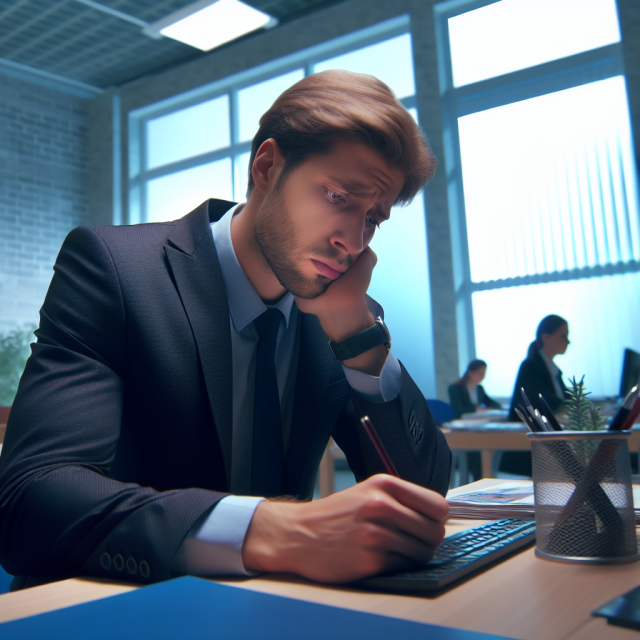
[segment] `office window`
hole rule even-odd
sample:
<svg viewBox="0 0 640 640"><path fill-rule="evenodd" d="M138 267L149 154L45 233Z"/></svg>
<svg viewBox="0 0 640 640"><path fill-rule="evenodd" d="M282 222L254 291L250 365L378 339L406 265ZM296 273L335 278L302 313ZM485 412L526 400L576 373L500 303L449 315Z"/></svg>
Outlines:
<svg viewBox="0 0 640 640"><path fill-rule="evenodd" d="M329 69L341 69L374 75L389 85L418 122L409 16L400 17L244 73L130 114L130 222L164 221L179 218L209 197L240 201L246 198L251 142L258 128L259 118L283 91L307 75ZM435 397L435 387L427 251L423 199L420 195L409 207L394 209L390 221L383 224L371 244L379 257L369 292L385 306L385 317L393 334L394 350L425 394Z"/></svg>
<svg viewBox="0 0 640 640"><path fill-rule="evenodd" d="M153 221L164 221L175 220L195 208L205 200L214 196L222 199L233 200L231 161L229 157L221 160L163 176L149 181L147 185L147 202L148 210L153 213Z"/></svg>
<svg viewBox="0 0 640 640"><path fill-rule="evenodd" d="M624 77L611 78L464 116L458 119L471 278L477 282L640 260L640 214L635 182L632 178L635 169Z"/></svg>
<svg viewBox="0 0 640 640"><path fill-rule="evenodd" d="M303 78L305 74L303 68L293 71L247 87L238 91L238 103L239 141L251 141L259 127L259 120L262 115L282 92Z"/></svg>
<svg viewBox="0 0 640 640"><path fill-rule="evenodd" d="M448 25L454 86L458 87L505 74L618 42L620 37L615 0L501 0L487 6L449 18Z"/></svg>
<svg viewBox="0 0 640 640"><path fill-rule="evenodd" d="M439 28L443 56L447 64L442 88L446 134L451 143L446 160L452 176L450 197L455 252L461 369L473 356L489 361L486 387L499 396L511 396L518 367L542 317L552 312L568 318L572 345L556 362L566 375L586 376L587 386L597 395L615 395L619 386L624 347L640 349L640 333L631 330L630 318L637 314L640 289L640 204L615 1L603 0L581 3L504 0L478 9L454 15L441 5Z"/></svg>
<svg viewBox="0 0 640 640"><path fill-rule="evenodd" d="M227 94L218 98L156 118L146 121L146 149L147 167L151 169L187 158L200 155L230 145L230 131L228 114L229 108L229 100Z"/></svg>
<svg viewBox="0 0 640 640"><path fill-rule="evenodd" d="M515 373L504 376L504 387L499 387L501 372L512 372L526 356L528 345L534 337L538 321L547 314L555 313L569 320L569 338L571 342L566 354L554 360L566 376L584 376L588 389L599 395L616 395L619 388L624 348L638 344L637 320L640 316L640 279L636 272L619 275L577 279L479 291L472 294L473 311L476 322L476 350L489 360L488 374L494 369L499 374L487 379L486 388L493 391L494 385L501 395L511 395L515 381Z"/></svg>
<svg viewBox="0 0 640 640"><path fill-rule="evenodd" d="M313 68L314 72L322 71L328 69L338 69L373 75L387 84L400 99L410 97L415 94L414 76L411 46L411 35L407 33L366 47L316 63Z"/></svg>

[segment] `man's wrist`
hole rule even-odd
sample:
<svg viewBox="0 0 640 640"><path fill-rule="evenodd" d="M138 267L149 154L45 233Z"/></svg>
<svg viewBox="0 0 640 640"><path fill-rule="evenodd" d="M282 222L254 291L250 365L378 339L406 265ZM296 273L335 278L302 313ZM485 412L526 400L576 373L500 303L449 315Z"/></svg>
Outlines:
<svg viewBox="0 0 640 640"><path fill-rule="evenodd" d="M288 543L288 534L295 530L295 509L301 505L265 500L259 504L255 511L247 532L242 550L242 561L245 568L250 571L265 573L295 572L295 568L291 562L291 550L287 549Z"/></svg>
<svg viewBox="0 0 640 640"><path fill-rule="evenodd" d="M319 317L322 328L330 340L337 343L347 339L375 325L375 319L369 310L365 302L364 306L346 309L336 310Z"/></svg>

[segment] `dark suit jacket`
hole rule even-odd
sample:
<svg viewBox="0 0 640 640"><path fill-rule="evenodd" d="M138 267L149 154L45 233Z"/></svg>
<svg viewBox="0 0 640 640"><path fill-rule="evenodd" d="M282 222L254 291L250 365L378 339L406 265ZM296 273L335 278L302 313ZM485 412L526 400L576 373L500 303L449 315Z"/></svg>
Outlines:
<svg viewBox="0 0 640 640"><path fill-rule="evenodd" d="M450 404L454 412L456 418L460 418L465 413L476 412L476 406L471 400L465 383L461 381L457 381L449 386L448 389ZM478 404L494 408L501 408L501 405L489 397L484 390L483 385L477 385Z"/></svg>
<svg viewBox="0 0 640 640"><path fill-rule="evenodd" d="M518 404L524 405L520 389L524 388L528 398L534 408L542 411L542 406L539 400L539 393L543 396L554 412L558 411L567 396L566 388L562 379L562 372L559 370L559 379L563 392L563 397L557 396L551 375L542 357L538 351L534 356L523 361L519 370L512 398L509 419L513 421L519 421L514 409Z"/></svg>
<svg viewBox="0 0 640 640"><path fill-rule="evenodd" d="M171 578L170 566L174 554L195 521L222 498L229 489L232 435L232 369L229 311L223 278L209 225L233 205L211 199L177 222L117 227L77 228L68 235L58 256L54 276L41 311L40 327L10 415L0 465L0 563L12 575L53 576L89 575L149 582ZM304 500L312 496L318 466L330 435L336 439L358 481L385 469L357 419L364 414L370 415L403 478L445 494L449 483L450 454L444 437L434 423L423 396L403 367L400 396L390 402L375 405L350 389L342 369L329 353L327 338L315 316L303 315L298 369L290 440L285 462L285 491ZM373 300L374 316L383 310ZM117 554L126 562L118 571Z"/></svg>

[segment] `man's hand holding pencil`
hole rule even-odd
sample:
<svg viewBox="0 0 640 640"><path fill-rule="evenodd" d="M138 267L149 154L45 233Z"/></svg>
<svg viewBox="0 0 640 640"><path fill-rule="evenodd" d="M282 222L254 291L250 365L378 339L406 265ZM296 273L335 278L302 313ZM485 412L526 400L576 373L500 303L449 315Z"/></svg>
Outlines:
<svg viewBox="0 0 640 640"><path fill-rule="evenodd" d="M363 425L379 453L389 473L375 475L352 487L319 500L303 503L264 501L259 504L249 527L242 554L245 567L253 571L294 573L318 582L345 583L382 573L408 571L428 563L444 537L449 508L448 501L438 493L401 479L368 417L363 419Z"/></svg>

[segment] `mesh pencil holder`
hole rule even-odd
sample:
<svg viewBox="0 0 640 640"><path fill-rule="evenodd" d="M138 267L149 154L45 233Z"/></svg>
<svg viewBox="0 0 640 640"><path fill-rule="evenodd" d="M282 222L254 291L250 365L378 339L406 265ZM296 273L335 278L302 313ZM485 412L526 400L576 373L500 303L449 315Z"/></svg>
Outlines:
<svg viewBox="0 0 640 640"><path fill-rule="evenodd" d="M640 559L637 546L628 443L629 432L589 431L528 432L532 447L532 459L535 501L536 531L536 555L543 558L567 562L598 563L620 563Z"/></svg>

